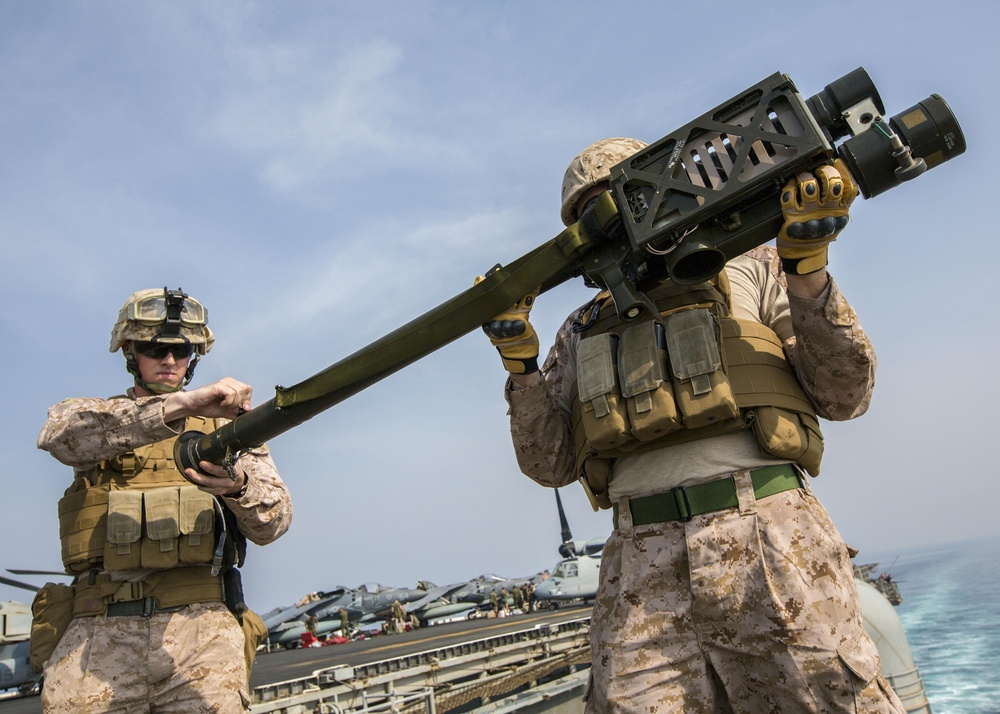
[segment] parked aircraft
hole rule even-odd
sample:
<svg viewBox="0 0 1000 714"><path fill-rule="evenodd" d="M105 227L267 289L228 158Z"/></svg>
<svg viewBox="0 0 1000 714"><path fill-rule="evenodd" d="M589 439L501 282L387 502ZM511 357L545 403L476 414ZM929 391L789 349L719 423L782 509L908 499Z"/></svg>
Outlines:
<svg viewBox="0 0 1000 714"><path fill-rule="evenodd" d="M491 593L500 594L504 589L510 594L515 587L523 587L529 583L540 583L543 579L543 575L539 574L520 578L506 578L492 574L483 574L461 585L453 596L454 601L480 605L489 602Z"/></svg>
<svg viewBox="0 0 1000 714"><path fill-rule="evenodd" d="M545 581L548 575L541 573L535 575L521 578L506 578L491 574L485 574L466 582L439 587L431 591L424 599L409 604L405 607L408 613L416 615L421 624L426 624L433 620L454 616L465 613L470 615L474 612L488 606L491 601L490 595L495 592L499 597L505 590L510 602L515 587L523 588L529 583L539 584Z"/></svg>
<svg viewBox="0 0 1000 714"><path fill-rule="evenodd" d="M389 616L393 603L398 600L403 605L425 598L435 586L431 583L421 581L416 588L399 588L382 586L378 583L368 583L356 588L339 587L329 592L316 593L314 597L294 607L281 609L267 614L263 619L268 630L268 640L271 645L296 646L306 628L306 620L311 614L318 619L316 634L323 635L343 628L344 624L341 620L341 609L346 610L351 624L356 625L382 620Z"/></svg>
<svg viewBox="0 0 1000 714"><path fill-rule="evenodd" d="M479 603L461 599L460 594L469 583L458 583L450 585L442 586L431 589L423 599L405 605L406 612L417 617L420 624L425 626L434 620L471 613L479 607Z"/></svg>
<svg viewBox="0 0 1000 714"><path fill-rule="evenodd" d="M561 527L562 542L558 551L563 557L554 568L550 578L538 584L535 589L535 597L542 606L557 607L562 603L573 601L591 602L595 597L598 587L600 562L605 540L596 538L587 541L573 540L557 488L555 494Z"/></svg>
<svg viewBox="0 0 1000 714"><path fill-rule="evenodd" d="M14 601L0 602L0 691L16 688L23 694L31 691L39 684L40 676L31 669L29 655L29 640L32 616L28 605ZM37 592L37 587L32 585L0 576L0 583Z"/></svg>

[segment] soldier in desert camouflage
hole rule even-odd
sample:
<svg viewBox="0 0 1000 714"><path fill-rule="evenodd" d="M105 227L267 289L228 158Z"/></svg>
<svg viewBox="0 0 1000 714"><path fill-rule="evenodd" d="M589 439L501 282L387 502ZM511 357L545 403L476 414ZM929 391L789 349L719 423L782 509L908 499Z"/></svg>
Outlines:
<svg viewBox="0 0 1000 714"><path fill-rule="evenodd" d="M695 286L681 286L657 276L638 285L658 305L659 318L625 325L605 292L568 318L540 370L538 339L528 319L536 295L530 295L483 327L510 374L506 389L514 448L522 471L543 486L560 487L580 480L594 506L613 509L614 530L604 550L591 630L592 667L587 712L904 712L902 704L879 673L878 652L863 628L848 549L808 485L805 474L818 475L823 445L817 417L846 421L867 411L874 383L876 356L854 312L826 270L828 247L845 225L857 187L840 161L789 181L780 198L785 219L774 248L764 246L731 260L716 278ZM647 146L638 140L617 138L595 142L572 161L564 177L561 218L567 226L578 220L594 199L609 188L610 168ZM651 275L662 275L650 256Z"/></svg>
<svg viewBox="0 0 1000 714"><path fill-rule="evenodd" d="M183 430L211 431L250 407L252 387L229 377L185 392L199 358L210 350L214 340L203 305L182 291L161 289L139 291L127 299L113 328L110 352L122 351L134 383L124 396L70 399L51 407L37 445L74 470L73 482L58 506L64 567L78 578L63 598L36 599L36 619L54 650L35 653L44 664L43 708L47 714L133 711L241 713L249 709L248 670L263 626L258 616L245 608L236 565L242 564L247 539L260 545L272 542L288 529L292 514L291 499L266 447L253 448L225 467L202 461L199 470L178 471L173 462L173 443Z"/></svg>

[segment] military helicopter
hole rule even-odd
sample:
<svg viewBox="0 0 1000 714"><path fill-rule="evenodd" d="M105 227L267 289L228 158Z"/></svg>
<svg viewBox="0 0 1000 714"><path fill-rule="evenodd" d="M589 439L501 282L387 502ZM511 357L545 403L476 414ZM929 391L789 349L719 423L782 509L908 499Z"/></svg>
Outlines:
<svg viewBox="0 0 1000 714"><path fill-rule="evenodd" d="M567 520L558 489L555 494L560 521L562 542L558 549L563 558L556 565L550 578L538 584L535 589L535 596L540 604L554 609L563 603L576 601L589 602L595 598L598 587L600 562L605 540L597 538L586 541L574 540Z"/></svg>
<svg viewBox="0 0 1000 714"><path fill-rule="evenodd" d="M13 601L0 602L0 691L16 688L19 694L27 695L39 688L41 676L31 669L29 654L29 642L32 618L30 607L24 603ZM37 586L0 576L0 583L34 592L38 590ZM14 573L31 573L35 571L7 571Z"/></svg>

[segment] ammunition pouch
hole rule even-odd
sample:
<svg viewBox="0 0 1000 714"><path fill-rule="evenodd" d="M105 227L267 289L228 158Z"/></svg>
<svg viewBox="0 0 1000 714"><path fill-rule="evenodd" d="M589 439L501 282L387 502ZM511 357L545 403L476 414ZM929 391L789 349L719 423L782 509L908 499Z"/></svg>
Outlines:
<svg viewBox="0 0 1000 714"><path fill-rule="evenodd" d="M768 454L796 462L809 473L814 475L818 474L823 453L824 443L818 420L812 415L774 407L756 407L753 412L754 416L752 428L759 445Z"/></svg>
<svg viewBox="0 0 1000 714"><path fill-rule="evenodd" d="M588 438L595 450L601 451L617 447L629 440L627 412L619 385L616 356L618 337L612 334L602 334L581 340L578 351L578 378L579 399L582 408L581 419Z"/></svg>
<svg viewBox="0 0 1000 714"><path fill-rule="evenodd" d="M73 587L65 584L47 583L38 590L31 605L32 618L29 653L31 667L37 674L41 672L67 629L73 617L73 602L74 594Z"/></svg>
<svg viewBox="0 0 1000 714"><path fill-rule="evenodd" d="M631 433L641 441L649 441L684 427L675 396L672 382L667 370L666 335L664 324L657 322L644 322L630 327L623 332L619 346L619 362L622 379L622 392L625 397Z"/></svg>
<svg viewBox="0 0 1000 714"><path fill-rule="evenodd" d="M593 457L587 459L582 466L582 473L579 479L594 511L611 508L612 504L608 492L611 476L612 460Z"/></svg>
<svg viewBox="0 0 1000 714"><path fill-rule="evenodd" d="M674 380L677 405L685 428L696 429L737 416L738 410L729 380L722 368L721 346L719 330L714 317L708 309L700 308L673 313L665 318L666 341L671 373Z"/></svg>
<svg viewBox="0 0 1000 714"><path fill-rule="evenodd" d="M264 640L267 634L267 627L259 616L253 611L248 609L243 612L241 620L241 625L245 639L245 647L244 651L247 673L247 679L249 680L256 654L257 649Z"/></svg>

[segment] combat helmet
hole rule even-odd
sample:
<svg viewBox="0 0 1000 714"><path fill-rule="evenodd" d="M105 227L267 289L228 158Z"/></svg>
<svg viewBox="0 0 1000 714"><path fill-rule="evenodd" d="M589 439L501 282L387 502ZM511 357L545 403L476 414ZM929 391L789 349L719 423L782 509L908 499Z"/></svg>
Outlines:
<svg viewBox="0 0 1000 714"><path fill-rule="evenodd" d="M575 204L584 193L594 186L610 179L610 168L648 146L640 140L619 137L603 139L590 145L572 160L564 176L562 187L561 216L564 225L569 226L577 219L574 213Z"/></svg>
<svg viewBox="0 0 1000 714"><path fill-rule="evenodd" d="M126 359L127 369L144 388L153 393L161 393L165 390L162 385L149 385L142 382L135 356L134 343L190 344L195 350L188 365L183 386L190 382L199 357L209 352L214 342L214 336L208 325L207 309L197 300L180 290L163 289L146 289L133 293L125 302L112 329L109 351L113 353L121 349Z"/></svg>

